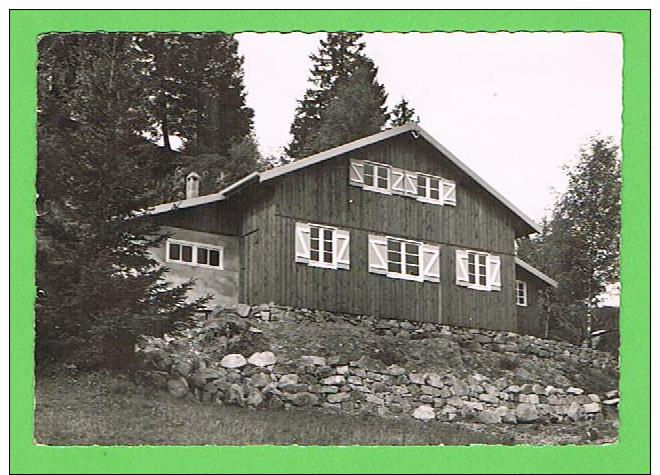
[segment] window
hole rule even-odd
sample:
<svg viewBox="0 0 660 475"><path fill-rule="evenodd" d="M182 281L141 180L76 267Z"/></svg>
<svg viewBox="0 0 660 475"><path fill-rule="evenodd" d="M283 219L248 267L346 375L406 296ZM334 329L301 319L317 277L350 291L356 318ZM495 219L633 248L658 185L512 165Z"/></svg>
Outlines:
<svg viewBox="0 0 660 475"><path fill-rule="evenodd" d="M389 238L387 241L387 254L388 274L395 274L405 278L409 278L413 280L421 280L420 271L420 253L421 243L417 242L400 240Z"/></svg>
<svg viewBox="0 0 660 475"><path fill-rule="evenodd" d="M374 235L368 235L368 269L370 273L382 274L392 278L419 281L439 282L440 276L439 246L397 238Z"/></svg>
<svg viewBox="0 0 660 475"><path fill-rule="evenodd" d="M427 203L456 206L456 182L436 176L420 174L416 172L397 168L387 165L362 160L352 159L349 162L349 184L371 191L387 194L394 194L403 196Z"/></svg>
<svg viewBox="0 0 660 475"><path fill-rule="evenodd" d="M205 267L219 269L223 269L223 248L219 246L195 243L178 240L168 239L167 244L167 251L166 262L173 262L201 267Z"/></svg>
<svg viewBox="0 0 660 475"><path fill-rule="evenodd" d="M350 265L349 243L350 244L348 231L343 230L332 227L309 223L297 222L295 232L295 262L307 264L312 267L319 267L333 269L349 269Z"/></svg>
<svg viewBox="0 0 660 475"><path fill-rule="evenodd" d="M369 162L364 162L364 186L374 190L389 191L390 175L390 167Z"/></svg>
<svg viewBox="0 0 660 475"><path fill-rule="evenodd" d="M313 263L319 264L325 266L334 267L334 229L314 225L310 225L310 266Z"/></svg>
<svg viewBox="0 0 660 475"><path fill-rule="evenodd" d="M527 286L526 282L517 280L516 283L516 304L520 306L528 306L527 295Z"/></svg>
<svg viewBox="0 0 660 475"><path fill-rule="evenodd" d="M485 288L487 285L487 267L486 263L487 255L485 254L473 252L468 252L468 281L471 285Z"/></svg>
<svg viewBox="0 0 660 475"><path fill-rule="evenodd" d="M501 280L500 257L483 252L467 250L456 250L456 285L463 286L472 289L490 291L500 291L502 287Z"/></svg>
<svg viewBox="0 0 660 475"><path fill-rule="evenodd" d="M441 194L442 190L442 181L440 178L428 175L417 174L417 194L421 201L427 201L442 204Z"/></svg>

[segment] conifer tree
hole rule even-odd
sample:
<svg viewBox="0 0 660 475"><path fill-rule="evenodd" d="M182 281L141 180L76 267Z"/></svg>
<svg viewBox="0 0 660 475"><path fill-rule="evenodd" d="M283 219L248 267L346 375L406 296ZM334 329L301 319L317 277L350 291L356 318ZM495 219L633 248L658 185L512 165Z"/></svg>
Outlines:
<svg viewBox="0 0 660 475"><path fill-rule="evenodd" d="M155 223L134 213L149 203L151 190L144 186L151 172L139 154L146 141L136 133L144 127L144 87L139 70L142 60L130 34L112 33L108 34L79 34L42 38L39 44L39 94L37 202L37 355L41 358L52 356L57 347L88 348L88 362L103 355L105 362L112 361L117 353L130 356L134 339L139 332L161 330L165 326L198 310L205 300L187 302L185 298L191 282L172 287L164 281L165 271L147 251L164 240ZM52 98L51 80L62 77L75 77ZM59 109L57 120L48 120L44 115L53 102ZM72 65L76 66L75 72L67 71Z"/></svg>
<svg viewBox="0 0 660 475"><path fill-rule="evenodd" d="M419 118L416 114L415 109L411 107L409 101L403 97L402 97L400 102L395 105L390 113L390 121L389 125L392 127L400 126L412 121L419 122Z"/></svg>
<svg viewBox="0 0 660 475"><path fill-rule="evenodd" d="M365 44L362 40L362 34L343 32L339 33L328 33L326 38L321 40L318 52L310 56L313 63L309 78L310 86L305 93L303 99L299 100L294 119L290 131L292 138L286 152L292 158L297 159L308 155L310 150L307 144L311 135L316 131L320 123L322 111L327 107L336 93L336 88L340 79L348 77L355 67L356 63L364 57Z"/></svg>
<svg viewBox="0 0 660 475"><path fill-rule="evenodd" d="M384 126L388 117L385 106L386 94L382 85L378 83L376 79L377 69L370 59L363 58L350 74L338 82L335 95L327 106L322 112L317 129L313 132L308 140L304 149L308 155L327 149L379 132Z"/></svg>

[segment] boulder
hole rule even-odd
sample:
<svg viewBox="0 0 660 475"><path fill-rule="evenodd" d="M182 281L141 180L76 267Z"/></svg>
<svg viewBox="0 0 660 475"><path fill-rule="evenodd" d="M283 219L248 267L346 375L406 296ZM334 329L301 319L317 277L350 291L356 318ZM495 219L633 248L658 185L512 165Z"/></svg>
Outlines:
<svg viewBox="0 0 660 475"><path fill-rule="evenodd" d="M247 317L250 313L251 308L249 305L240 303L236 305L236 314L237 314L242 317Z"/></svg>
<svg viewBox="0 0 660 475"><path fill-rule="evenodd" d="M493 395L485 393L481 393L478 397L479 400L487 403L496 404L499 402L499 398Z"/></svg>
<svg viewBox="0 0 660 475"><path fill-rule="evenodd" d="M288 397L288 399L293 405L301 407L305 407L314 406L318 404L319 399L317 395L307 392L302 392L293 394Z"/></svg>
<svg viewBox="0 0 660 475"><path fill-rule="evenodd" d="M463 382L459 380L456 380L451 388L452 395L459 397L467 396L469 392L469 387Z"/></svg>
<svg viewBox="0 0 660 475"><path fill-rule="evenodd" d="M386 369L386 373L391 376L400 376L406 373L405 369L399 366L395 365L391 365Z"/></svg>
<svg viewBox="0 0 660 475"><path fill-rule="evenodd" d="M442 379L438 374L434 373L429 373L426 379L428 385L437 388L442 389L444 386Z"/></svg>
<svg viewBox="0 0 660 475"><path fill-rule="evenodd" d="M338 392L340 393L332 394L328 394L326 397L328 402L331 403L340 403L346 401L347 401L351 398L351 394L348 392Z"/></svg>
<svg viewBox="0 0 660 475"><path fill-rule="evenodd" d="M178 361L172 366L172 370L173 372L182 376L187 376L191 373L193 368L191 363L190 363L186 361Z"/></svg>
<svg viewBox="0 0 660 475"><path fill-rule="evenodd" d="M170 379L167 384L168 389L171 394L178 398L184 397L188 392L189 387L186 379L182 377L179 377L174 379Z"/></svg>
<svg viewBox="0 0 660 475"><path fill-rule="evenodd" d="M244 356L240 354L228 354L222 358L220 363L222 367L227 368L238 368L242 367L246 365L246 360Z"/></svg>
<svg viewBox="0 0 660 475"><path fill-rule="evenodd" d="M530 423L535 422L539 420L539 415L535 406L530 404L522 403L516 407L515 412L516 417L518 422L525 423Z"/></svg>
<svg viewBox="0 0 660 475"><path fill-rule="evenodd" d="M581 417L582 413L582 409L581 405L575 402L573 402L567 407L565 412L567 417L574 421L578 421Z"/></svg>
<svg viewBox="0 0 660 475"><path fill-rule="evenodd" d="M253 389L248 394L246 401L247 405L253 407L259 407L263 404L264 400L264 398L260 391Z"/></svg>
<svg viewBox="0 0 660 475"><path fill-rule="evenodd" d="M327 385L336 385L345 384L346 382L345 377L341 375L333 375L322 379L320 384Z"/></svg>
<svg viewBox="0 0 660 475"><path fill-rule="evenodd" d="M410 380L411 383L421 385L425 384L427 376L427 374L425 373L410 373L408 376Z"/></svg>
<svg viewBox="0 0 660 475"><path fill-rule="evenodd" d="M263 352L257 352L253 354L248 358L248 362L253 365L259 367L263 367L272 365L277 362L277 357L273 353L269 351Z"/></svg>
<svg viewBox="0 0 660 475"><path fill-rule="evenodd" d="M251 377L252 383L253 383L255 387L260 388L264 387L271 383L272 379L270 375L266 373L257 373Z"/></svg>
<svg viewBox="0 0 660 475"><path fill-rule="evenodd" d="M413 411L412 416L416 419L424 421L428 421L433 420L436 418L435 410L431 406L427 405L420 405Z"/></svg>
<svg viewBox="0 0 660 475"><path fill-rule="evenodd" d="M476 420L481 423L486 424L497 424L502 422L501 416L494 410L487 409L477 413L477 417Z"/></svg>
<svg viewBox="0 0 660 475"><path fill-rule="evenodd" d="M318 356L311 356L307 355L309 356L302 356L299 360L301 365L308 366L306 365L322 366L326 366L326 359L322 357Z"/></svg>
<svg viewBox="0 0 660 475"><path fill-rule="evenodd" d="M584 390L579 388L574 387L570 387L566 389L566 393L576 395L580 395L584 393Z"/></svg>
<svg viewBox="0 0 660 475"><path fill-rule="evenodd" d="M337 374L341 375L345 375L349 373L349 366L347 365L343 365L341 366L336 366L335 371Z"/></svg>
<svg viewBox="0 0 660 475"><path fill-rule="evenodd" d="M292 384L297 384L299 380L299 376L298 375L293 373L289 373L282 376L279 380L279 386L284 386Z"/></svg>
<svg viewBox="0 0 660 475"><path fill-rule="evenodd" d="M600 404L597 402L590 402L592 403L583 404L582 407L585 413L590 414L592 414L600 412L601 410Z"/></svg>

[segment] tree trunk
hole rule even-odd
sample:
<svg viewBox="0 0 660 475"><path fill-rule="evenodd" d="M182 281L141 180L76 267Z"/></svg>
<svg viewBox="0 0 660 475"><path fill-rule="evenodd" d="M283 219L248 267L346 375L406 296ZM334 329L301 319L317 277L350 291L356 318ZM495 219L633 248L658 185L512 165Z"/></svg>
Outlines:
<svg viewBox="0 0 660 475"><path fill-rule="evenodd" d="M163 136L163 145L166 149L170 151L172 150L171 145L169 134L169 131L167 115L168 114L164 113L161 120L161 132Z"/></svg>

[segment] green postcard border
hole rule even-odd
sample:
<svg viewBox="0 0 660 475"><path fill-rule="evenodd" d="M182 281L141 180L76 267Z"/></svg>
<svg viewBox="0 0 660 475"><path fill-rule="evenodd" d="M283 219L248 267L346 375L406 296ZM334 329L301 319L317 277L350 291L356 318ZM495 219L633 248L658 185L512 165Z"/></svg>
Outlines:
<svg viewBox="0 0 660 475"><path fill-rule="evenodd" d="M429 10L341 11L283 10L260 11L238 10L193 11L143 10L15 10L10 12L10 323L10 473L237 473L293 472L308 473L491 473L644 473L650 469L650 10L480 10ZM620 442L609 446L519 447L485 446L459 447L335 447L261 446L239 447L198 446L190 447L50 447L33 444L33 326L35 230L35 198L36 132L35 128L37 35L52 31L98 31L115 31L353 31L601 31L622 33L624 44L624 95L622 245L621 379Z"/></svg>

